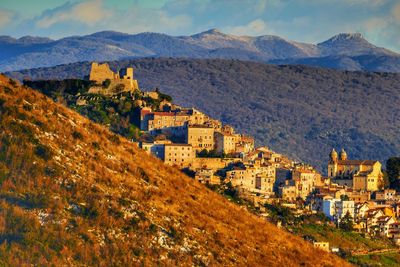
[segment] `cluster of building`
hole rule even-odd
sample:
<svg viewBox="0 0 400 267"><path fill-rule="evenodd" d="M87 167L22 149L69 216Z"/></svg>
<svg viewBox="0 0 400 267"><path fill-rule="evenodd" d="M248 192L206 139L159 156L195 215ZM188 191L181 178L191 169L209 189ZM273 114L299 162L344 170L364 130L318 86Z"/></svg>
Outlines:
<svg viewBox="0 0 400 267"><path fill-rule="evenodd" d="M345 216L352 218L356 231L372 235L381 235L400 240L400 227L398 222L400 197L392 190L383 190L383 176L380 162L372 160L350 160L343 148L339 155L333 148L327 163L327 176L324 176L311 166L293 161L286 157L273 151L267 147L255 147L253 137L235 132L234 128L210 117L195 108L186 108L173 104L165 99L161 99L158 91L142 93L143 98L134 100L137 117L137 125L141 131L151 137L150 140L138 142L140 147L162 160L165 164L190 171L198 182L212 184L225 184L236 188L242 196L259 204L269 202L300 203L304 212L322 212L338 225ZM128 75L123 78L133 82L133 71L128 70ZM132 88L138 89L136 80ZM96 81L100 83L102 78L96 77ZM115 76L117 82L121 77Z"/></svg>
<svg viewBox="0 0 400 267"><path fill-rule="evenodd" d="M202 112L192 108L187 109L165 102L161 110L154 110L149 107L140 107L140 124L141 130L155 136L162 135L167 138L150 142L140 142L140 147L159 158L169 165L190 170L194 173L195 179L202 183L219 184L228 184L237 189L243 197L261 203L278 201L286 203L302 203L302 209L308 212L322 212L338 225L347 214L353 222L355 230L365 234L386 236L400 242L400 224L397 220L400 209L400 197L392 190L383 190L383 176L380 162L372 160L352 160L347 158L347 154L344 149L339 154L334 150L330 153L327 169L328 176L324 176L311 166L293 161L282 155L277 153L266 147L255 147L253 137L237 133L232 127L210 118Z"/></svg>

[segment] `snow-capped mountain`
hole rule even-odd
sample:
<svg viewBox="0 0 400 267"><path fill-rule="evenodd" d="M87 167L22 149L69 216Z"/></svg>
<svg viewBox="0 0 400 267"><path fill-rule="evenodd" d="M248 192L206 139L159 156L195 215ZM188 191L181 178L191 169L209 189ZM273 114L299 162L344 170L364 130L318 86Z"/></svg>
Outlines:
<svg viewBox="0 0 400 267"><path fill-rule="evenodd" d="M278 36L267 35L254 37L230 35L214 29L189 36L170 36L165 34L145 32L134 35L110 31L105 31L83 36L74 36L56 40L45 38L28 36L17 39L7 36L0 36L0 71L8 71L39 67L44 67L83 61L95 60L99 61L116 60L141 57L179 57L202 58L228 58L266 62L280 64L305 64L317 66L351 70L383 71L400 72L400 55L387 49L378 47L370 43L359 33L342 33L318 44L310 44L287 40Z"/></svg>

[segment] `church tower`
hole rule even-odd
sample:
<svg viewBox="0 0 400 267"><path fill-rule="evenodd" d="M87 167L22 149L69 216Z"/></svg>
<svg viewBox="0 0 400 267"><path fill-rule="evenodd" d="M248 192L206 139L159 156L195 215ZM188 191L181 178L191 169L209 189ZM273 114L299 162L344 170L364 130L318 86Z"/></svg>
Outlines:
<svg viewBox="0 0 400 267"><path fill-rule="evenodd" d="M337 168L338 154L334 148L333 148L331 152L330 151L329 159L330 157L328 164L328 177L331 178L336 176Z"/></svg>
<svg viewBox="0 0 400 267"><path fill-rule="evenodd" d="M338 158L338 154L334 148L333 148L330 154L330 161L332 162L336 162Z"/></svg>
<svg viewBox="0 0 400 267"><path fill-rule="evenodd" d="M341 152L340 153L340 160L347 160L347 155L346 151L342 148Z"/></svg>

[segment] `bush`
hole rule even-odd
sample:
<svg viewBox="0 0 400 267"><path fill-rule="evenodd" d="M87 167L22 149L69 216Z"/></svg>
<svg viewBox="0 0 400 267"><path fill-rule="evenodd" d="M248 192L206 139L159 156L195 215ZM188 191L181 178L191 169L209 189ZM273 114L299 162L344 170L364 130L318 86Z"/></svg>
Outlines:
<svg viewBox="0 0 400 267"><path fill-rule="evenodd" d="M103 81L102 86L104 88L108 88L110 86L111 82L111 80L109 79L107 79Z"/></svg>
<svg viewBox="0 0 400 267"><path fill-rule="evenodd" d="M76 139L82 140L83 139L83 135L79 132L75 130L76 131L73 131L72 136L75 140Z"/></svg>
<svg viewBox="0 0 400 267"><path fill-rule="evenodd" d="M13 86L14 87L18 86L17 85L16 81L10 78L9 80L9 84Z"/></svg>
<svg viewBox="0 0 400 267"><path fill-rule="evenodd" d="M93 149L94 148L97 150L101 149L100 148L100 146L98 142L92 142Z"/></svg>
<svg viewBox="0 0 400 267"><path fill-rule="evenodd" d="M35 154L41 158L46 161L50 160L52 157L52 152L50 148L42 144L40 144L36 146L35 150Z"/></svg>
<svg viewBox="0 0 400 267"><path fill-rule="evenodd" d="M121 142L119 136L115 134L113 134L109 136L110 141L116 144L120 144Z"/></svg>

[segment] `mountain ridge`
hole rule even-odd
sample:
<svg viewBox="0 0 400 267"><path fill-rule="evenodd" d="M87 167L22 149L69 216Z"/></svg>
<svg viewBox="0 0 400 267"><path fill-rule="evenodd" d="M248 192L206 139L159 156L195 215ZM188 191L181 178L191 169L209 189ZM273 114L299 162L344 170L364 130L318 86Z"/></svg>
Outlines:
<svg viewBox="0 0 400 267"><path fill-rule="evenodd" d="M237 59L284 64L297 64L308 61L309 65L351 70L400 72L400 54L374 45L365 40L360 33L343 33L336 35L325 41L315 44L311 44L293 41L275 35L249 36L238 36L224 33L216 28L188 36L172 36L162 33L146 32L135 34L130 34L113 31L104 31L82 36L75 36L67 37L57 40L53 40L43 37L24 36L18 39L3 35L0 39L0 47L3 52L0 56L0 72L37 67L48 67L58 65L90 60L105 61L144 57L176 57L199 58L216 58ZM329 60L329 57L343 57L342 64L324 64L323 61ZM360 56L369 57L370 64L366 64L353 58ZM388 57L382 60L382 56Z"/></svg>

